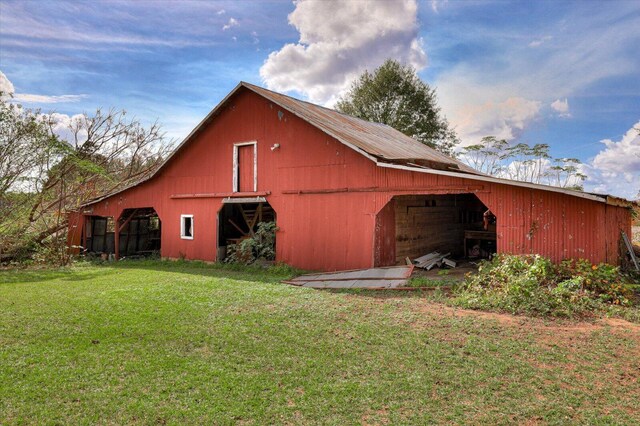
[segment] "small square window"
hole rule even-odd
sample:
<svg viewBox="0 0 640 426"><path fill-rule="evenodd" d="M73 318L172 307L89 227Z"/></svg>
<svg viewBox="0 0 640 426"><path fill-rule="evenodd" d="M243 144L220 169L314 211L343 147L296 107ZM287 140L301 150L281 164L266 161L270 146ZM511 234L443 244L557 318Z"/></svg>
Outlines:
<svg viewBox="0 0 640 426"><path fill-rule="evenodd" d="M181 239L193 239L194 232L194 224L193 215L181 215Z"/></svg>

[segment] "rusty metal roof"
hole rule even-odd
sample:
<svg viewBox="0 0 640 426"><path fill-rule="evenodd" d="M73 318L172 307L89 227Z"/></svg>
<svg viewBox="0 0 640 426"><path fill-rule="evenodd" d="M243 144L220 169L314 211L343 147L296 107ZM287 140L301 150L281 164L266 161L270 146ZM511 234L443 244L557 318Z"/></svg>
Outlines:
<svg viewBox="0 0 640 426"><path fill-rule="evenodd" d="M240 85L264 97L335 138L344 144L359 151L382 160L405 162L424 162L427 166L450 170L456 170L476 174L482 174L463 163L437 151L422 143L385 124L371 122L347 115L331 109L300 100L253 85L242 81Z"/></svg>

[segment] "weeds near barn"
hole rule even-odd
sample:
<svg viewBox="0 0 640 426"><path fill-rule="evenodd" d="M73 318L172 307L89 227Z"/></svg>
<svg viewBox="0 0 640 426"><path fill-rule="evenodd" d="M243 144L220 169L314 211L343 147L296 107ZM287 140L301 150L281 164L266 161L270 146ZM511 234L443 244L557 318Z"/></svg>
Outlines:
<svg viewBox="0 0 640 426"><path fill-rule="evenodd" d="M432 302L427 292L325 292L278 284L298 272L282 265L270 268L211 265L201 262L148 260L79 266L61 269L0 271L0 424L48 423L173 424L428 424L441 423L468 424L579 423L638 424L640 420L637 361L640 350L640 327L617 320L592 323L560 322L456 309Z"/></svg>
<svg viewBox="0 0 640 426"><path fill-rule="evenodd" d="M477 273L467 277L466 281L459 286L452 303L465 308L500 311L519 314L548 317L562 317L573 318L596 317L609 313L622 313L627 311L612 308L617 306L630 308L638 303L638 287L636 277L624 274L615 266L604 264L595 265L585 260L568 260L555 265L548 259L538 255L498 255L491 261L486 261L481 264Z"/></svg>

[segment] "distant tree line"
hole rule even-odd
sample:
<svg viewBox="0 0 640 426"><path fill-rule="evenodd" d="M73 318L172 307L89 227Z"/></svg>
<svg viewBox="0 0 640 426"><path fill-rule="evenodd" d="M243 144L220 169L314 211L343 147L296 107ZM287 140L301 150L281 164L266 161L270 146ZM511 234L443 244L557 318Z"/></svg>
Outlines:
<svg viewBox="0 0 640 426"><path fill-rule="evenodd" d="M479 171L489 175L515 180L548 185L577 190L583 190L583 182L587 177L580 169L581 161L575 158L552 158L549 152L550 147L546 144L536 144L532 146L525 143L510 144L507 140L492 136L482 138L481 143L461 148L461 159L470 166Z"/></svg>

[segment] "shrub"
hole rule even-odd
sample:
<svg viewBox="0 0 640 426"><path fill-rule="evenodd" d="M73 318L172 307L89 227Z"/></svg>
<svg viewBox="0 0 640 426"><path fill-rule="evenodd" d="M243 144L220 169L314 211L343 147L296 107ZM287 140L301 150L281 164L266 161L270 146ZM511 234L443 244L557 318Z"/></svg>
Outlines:
<svg viewBox="0 0 640 426"><path fill-rule="evenodd" d="M245 239L237 244L232 244L227 247L228 253L225 263L235 263L247 265L251 264L260 259L270 261L275 260L275 234L278 229L275 222L260 222L253 237Z"/></svg>
<svg viewBox="0 0 640 426"><path fill-rule="evenodd" d="M465 307L479 309L496 309L514 313L523 313L533 315L566 317L592 315L594 311L606 308L604 304L631 305L633 298L631 287L617 267L605 264L593 265L586 260L568 261L555 265L548 259L538 255L498 255L491 261L483 261L479 267L477 274L469 275L466 280L457 290L455 303Z"/></svg>

